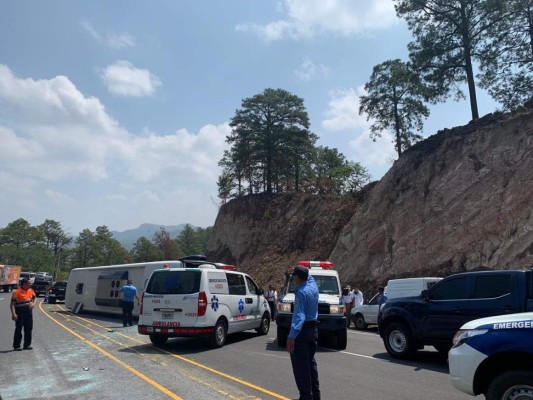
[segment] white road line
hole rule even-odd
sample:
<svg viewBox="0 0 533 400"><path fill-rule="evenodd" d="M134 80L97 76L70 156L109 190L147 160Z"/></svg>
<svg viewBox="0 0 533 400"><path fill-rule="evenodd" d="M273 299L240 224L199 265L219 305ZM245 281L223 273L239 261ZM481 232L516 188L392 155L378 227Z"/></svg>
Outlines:
<svg viewBox="0 0 533 400"><path fill-rule="evenodd" d="M359 357L364 358L376 360L381 360L381 359L371 356L363 355L355 353L345 351L329 349L330 348L326 348L318 347L322 350L324 350L332 352L336 352L345 354Z"/></svg>
<svg viewBox="0 0 533 400"><path fill-rule="evenodd" d="M348 333L363 335L374 336L379 338L379 334L375 333L369 333L365 332L357 331L348 330Z"/></svg>

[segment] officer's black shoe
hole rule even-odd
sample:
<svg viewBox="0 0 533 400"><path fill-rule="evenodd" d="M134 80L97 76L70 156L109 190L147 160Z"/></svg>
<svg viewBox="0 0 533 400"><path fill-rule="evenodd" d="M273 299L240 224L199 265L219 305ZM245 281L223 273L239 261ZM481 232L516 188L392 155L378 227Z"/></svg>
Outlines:
<svg viewBox="0 0 533 400"><path fill-rule="evenodd" d="M26 346L22 349L27 350L31 350L34 348L31 346Z"/></svg>
<svg viewBox="0 0 533 400"><path fill-rule="evenodd" d="M15 346L14 351L20 351L23 350L19 347L16 347Z"/></svg>

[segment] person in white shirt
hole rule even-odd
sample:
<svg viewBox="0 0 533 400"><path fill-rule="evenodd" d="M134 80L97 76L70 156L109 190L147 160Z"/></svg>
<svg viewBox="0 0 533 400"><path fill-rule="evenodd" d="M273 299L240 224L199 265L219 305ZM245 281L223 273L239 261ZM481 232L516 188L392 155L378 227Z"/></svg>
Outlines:
<svg viewBox="0 0 533 400"><path fill-rule="evenodd" d="M351 322L351 310L353 307L355 299L354 293L352 291L350 285L346 285L342 293L342 301L345 306L345 313L347 320L347 327L349 327Z"/></svg>
<svg viewBox="0 0 533 400"><path fill-rule="evenodd" d="M277 293L273 285L269 285L269 290L265 293L265 297L270 307L271 313L271 320L274 321L276 317L277 309L276 311L277 303Z"/></svg>
<svg viewBox="0 0 533 400"><path fill-rule="evenodd" d="M353 291L355 300L354 307L362 306L364 303L364 299L363 294L357 286L355 286Z"/></svg>

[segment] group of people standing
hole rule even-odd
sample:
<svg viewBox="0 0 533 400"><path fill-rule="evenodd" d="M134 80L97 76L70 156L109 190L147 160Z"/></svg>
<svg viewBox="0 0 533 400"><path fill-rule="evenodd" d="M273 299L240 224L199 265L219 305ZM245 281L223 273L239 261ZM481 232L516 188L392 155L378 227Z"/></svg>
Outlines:
<svg viewBox="0 0 533 400"><path fill-rule="evenodd" d="M347 326L350 327L351 321L351 312L352 308L360 306L364 304L364 297L362 291L356 285L352 291L351 285L346 285L342 292L341 300L345 307L345 313L347 320Z"/></svg>

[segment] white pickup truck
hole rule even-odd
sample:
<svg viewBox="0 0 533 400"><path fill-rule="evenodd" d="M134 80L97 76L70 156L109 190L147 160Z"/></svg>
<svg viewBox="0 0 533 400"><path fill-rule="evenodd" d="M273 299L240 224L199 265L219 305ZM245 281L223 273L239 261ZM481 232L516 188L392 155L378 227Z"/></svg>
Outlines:
<svg viewBox="0 0 533 400"><path fill-rule="evenodd" d="M385 289L385 293L388 299L417 296L424 290L426 290L434 284L443 278L431 277L420 277L418 278L410 278L389 280ZM351 313L351 317L357 330L362 330L366 329L368 325L377 325L378 315L379 313L378 294L375 294L367 304L352 308Z"/></svg>

